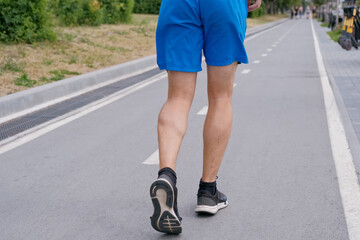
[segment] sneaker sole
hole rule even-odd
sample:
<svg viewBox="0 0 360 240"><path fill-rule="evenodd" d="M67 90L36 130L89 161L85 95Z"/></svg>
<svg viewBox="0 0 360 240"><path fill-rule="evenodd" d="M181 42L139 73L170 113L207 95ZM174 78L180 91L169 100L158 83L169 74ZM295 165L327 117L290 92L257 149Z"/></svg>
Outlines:
<svg viewBox="0 0 360 240"><path fill-rule="evenodd" d="M150 194L154 208L154 212L151 218L151 224L154 229L160 232L172 234L178 234L182 232L181 223L175 213L173 208L174 202L174 192L172 187L170 183L165 179L158 179L153 182L150 188Z"/></svg>
<svg viewBox="0 0 360 240"><path fill-rule="evenodd" d="M227 207L228 203L227 200L226 202L220 203L214 206L201 205L197 205L195 209L195 212L201 214L209 214L213 215L217 213L218 211L219 210L224 208Z"/></svg>

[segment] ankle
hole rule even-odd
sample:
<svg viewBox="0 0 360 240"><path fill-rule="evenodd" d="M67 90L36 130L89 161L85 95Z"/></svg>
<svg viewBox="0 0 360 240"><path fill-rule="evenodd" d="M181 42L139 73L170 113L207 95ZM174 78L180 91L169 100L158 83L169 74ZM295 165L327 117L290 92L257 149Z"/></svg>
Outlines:
<svg viewBox="0 0 360 240"><path fill-rule="evenodd" d="M216 186L216 180L212 182L205 182L201 179L200 178L199 188L199 192L207 191L211 193L213 195L215 194L217 189Z"/></svg>
<svg viewBox="0 0 360 240"><path fill-rule="evenodd" d="M174 185L176 185L177 179L176 172L172 169L169 167L165 167L161 169L160 169L158 173L158 179L161 175L165 175L169 177Z"/></svg>

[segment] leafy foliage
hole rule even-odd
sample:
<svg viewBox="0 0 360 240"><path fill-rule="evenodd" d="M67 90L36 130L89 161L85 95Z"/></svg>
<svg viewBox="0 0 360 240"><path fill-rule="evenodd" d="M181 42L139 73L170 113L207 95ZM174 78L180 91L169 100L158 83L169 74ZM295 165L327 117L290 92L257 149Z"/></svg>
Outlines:
<svg viewBox="0 0 360 240"><path fill-rule="evenodd" d="M250 18L254 18L259 17L265 14L265 4L263 0L260 7L260 8L254 11L248 13L248 17Z"/></svg>
<svg viewBox="0 0 360 240"><path fill-rule="evenodd" d="M136 13L141 13L154 14L158 14L160 10L161 0L135 0L134 11Z"/></svg>
<svg viewBox="0 0 360 240"><path fill-rule="evenodd" d="M60 17L61 21L64 25L68 25L72 26L77 25L92 25L96 26L101 24L103 21L103 13L101 9L101 3L97 0L56 0L56 3L51 5L55 6L54 11L56 15Z"/></svg>
<svg viewBox="0 0 360 240"><path fill-rule="evenodd" d="M115 23L123 22L127 22L131 21L131 15L133 11L134 4L134 0L100 0L102 7L102 8L104 15L104 23L114 24Z"/></svg>
<svg viewBox="0 0 360 240"><path fill-rule="evenodd" d="M0 0L0 41L7 42L19 42L23 41L30 43L41 40L56 40L56 33L51 29L50 23L50 17L46 9L47 0L31 0L33 1L25 0Z"/></svg>

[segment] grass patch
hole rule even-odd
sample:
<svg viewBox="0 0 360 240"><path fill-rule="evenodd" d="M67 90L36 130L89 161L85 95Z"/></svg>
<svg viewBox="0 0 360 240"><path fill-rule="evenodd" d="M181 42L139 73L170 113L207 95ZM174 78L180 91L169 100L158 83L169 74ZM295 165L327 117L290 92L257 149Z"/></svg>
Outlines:
<svg viewBox="0 0 360 240"><path fill-rule="evenodd" d="M22 72L24 67L22 64L17 63L12 59L14 58L8 58L5 63L3 67L1 67L0 71L3 72L7 71L18 72Z"/></svg>
<svg viewBox="0 0 360 240"><path fill-rule="evenodd" d="M342 30L341 30L337 29L339 30L329 31L327 33L334 42L338 42L339 37L341 36Z"/></svg>
<svg viewBox="0 0 360 240"><path fill-rule="evenodd" d="M59 70L52 70L54 71L50 71L50 74L54 75L50 78L48 80L54 81L58 81L64 79L66 75L80 75L80 73L76 72L72 72L67 70L63 70L57 71ZM46 81L47 80L44 76L42 79L42 81Z"/></svg>
<svg viewBox="0 0 360 240"><path fill-rule="evenodd" d="M247 18L247 27L250 28L254 27L270 22L286 18L288 18L290 17L286 14L278 14L274 15L266 14L260 17L254 18Z"/></svg>
<svg viewBox="0 0 360 240"><path fill-rule="evenodd" d="M32 87L38 82L34 80L33 80L28 77L26 73L24 73L24 74L17 78L14 82L14 84L18 86Z"/></svg>
<svg viewBox="0 0 360 240"><path fill-rule="evenodd" d="M324 22L323 23L322 22L320 26L323 27L328 27L328 24Z"/></svg>

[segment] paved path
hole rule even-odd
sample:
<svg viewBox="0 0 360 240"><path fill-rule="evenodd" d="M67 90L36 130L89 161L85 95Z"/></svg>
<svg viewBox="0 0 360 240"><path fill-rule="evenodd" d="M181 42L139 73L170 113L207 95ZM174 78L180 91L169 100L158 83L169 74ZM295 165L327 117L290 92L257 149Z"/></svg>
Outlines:
<svg viewBox="0 0 360 240"><path fill-rule="evenodd" d="M330 141L322 89L317 66L310 20L289 21L246 42L251 64L239 66L234 88L233 104L234 120L232 136L219 174L218 187L229 196L229 206L214 217L198 217L194 212L198 182L201 175L202 153L202 130L204 115L198 114L206 105L206 75L204 70L199 76L196 94L189 118L189 128L179 155L178 166L179 209L183 220L183 233L177 237L169 236L156 232L151 228L149 216L153 213L149 193L150 183L155 179L158 166L142 163L157 150L156 124L158 112L166 98L167 82L163 79L35 139L0 156L0 239L95 239L275 239L334 239L338 240L349 238Z"/></svg>

